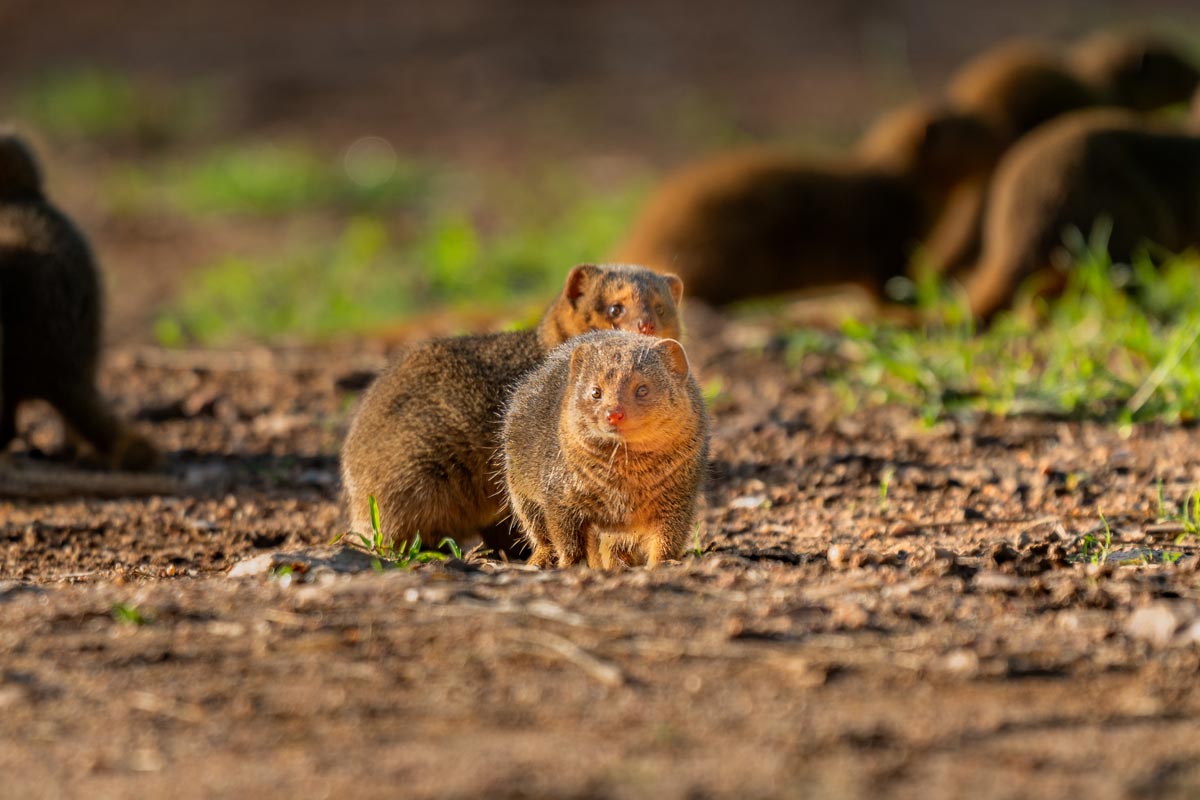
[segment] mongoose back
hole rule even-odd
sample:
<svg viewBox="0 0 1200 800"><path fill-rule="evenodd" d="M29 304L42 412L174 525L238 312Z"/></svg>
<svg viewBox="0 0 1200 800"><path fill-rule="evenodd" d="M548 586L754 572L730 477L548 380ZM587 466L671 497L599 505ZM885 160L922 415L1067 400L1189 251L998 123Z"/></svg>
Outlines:
<svg viewBox="0 0 1200 800"><path fill-rule="evenodd" d="M17 436L16 417L17 407L26 399L45 399L60 413L70 430L88 442L114 468L141 470L159 465L161 455L149 441L119 424L95 388L102 324L101 285L95 261L85 239L67 217L45 198L38 163L26 142L12 133L0 133L0 452Z"/></svg>
<svg viewBox="0 0 1200 800"><path fill-rule="evenodd" d="M655 340L635 334L605 331L584 335L557 348L540 368L521 381L511 398L502 429L505 480L512 508L533 550L530 563L540 566L586 564L595 568L608 566L614 550L633 550L648 567L680 556L689 538L699 486L707 461L709 425L703 401L681 344L671 339ZM602 554L601 535L607 540Z"/></svg>
<svg viewBox="0 0 1200 800"><path fill-rule="evenodd" d="M1187 101L1200 79L1197 68L1177 46L1154 38L1105 32L1089 36L1066 49L1043 42L1021 40L1005 43L982 54L959 69L946 90L951 106L987 120L1005 149L1041 125L1064 114L1102 105L1147 111ZM987 179L966 186L954 197L925 247L929 264L939 271L957 271L978 258Z"/></svg>
<svg viewBox="0 0 1200 800"><path fill-rule="evenodd" d="M974 117L915 106L892 114L880 123L856 156L834 164L817 164L801 158L764 151L733 154L703 162L668 178L647 204L618 251L618 257L681 274L690 295L718 305L767 294L840 284L858 284L879 298L888 279L905 273L911 250L933 222L956 184L974 173L990 169L995 156L989 129Z"/></svg>
<svg viewBox="0 0 1200 800"><path fill-rule="evenodd" d="M369 387L349 430L341 455L344 497L352 530L369 535L371 531L369 497L377 498L383 535L393 542L420 535L427 544L435 544L446 536L460 540L480 534L491 547L507 548L512 542L511 526L501 521L505 514L503 485L494 462L504 401L515 382L539 364L549 350L573 337L594 329L614 328L673 338L680 334L678 307L684 286L675 275L661 276L641 267L614 265L580 265L570 271L563 290L534 330L438 339L411 346Z"/></svg>
<svg viewBox="0 0 1200 800"><path fill-rule="evenodd" d="M1115 34L1110 32L1100 32L1084 38L1067 51L1066 62L1072 72L1099 93L1103 104L1144 112L1186 102L1200 82L1200 70L1181 49L1168 41L1148 36Z"/></svg>
<svg viewBox="0 0 1200 800"><path fill-rule="evenodd" d="M1037 130L1013 148L1000 163L988 196L981 258L963 277L972 313L987 318L1007 302L1023 279L1038 274L1041 291L1053 294L1065 282L1063 232L1072 225L1086 236L1099 218L1106 217L1113 224L1108 245L1113 260L1128 261L1139 246L1152 242L1174 253L1200 242L1200 137L1160 124L1152 124L1129 112L1101 109L1068 115Z"/></svg>

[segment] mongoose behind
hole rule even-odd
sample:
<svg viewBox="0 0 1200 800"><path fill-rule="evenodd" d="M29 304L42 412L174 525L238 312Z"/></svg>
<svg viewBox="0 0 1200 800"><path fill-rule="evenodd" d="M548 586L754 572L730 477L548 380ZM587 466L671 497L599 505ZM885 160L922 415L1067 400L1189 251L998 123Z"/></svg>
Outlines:
<svg viewBox="0 0 1200 800"><path fill-rule="evenodd" d="M617 328L655 336L676 337L680 334L678 307L684 286L678 278L627 265L580 265L570 271L563 290L534 330L448 338L419 343L405 351L368 389L347 436L341 455L345 502L353 531L371 533L369 497L377 498L383 534L393 542L419 535L430 545L448 536L460 541L480 534L492 548L508 548L513 542L510 524L505 520L504 488L495 464L503 405L513 384L539 364L549 350L576 335L602 328Z"/></svg>
<svg viewBox="0 0 1200 800"><path fill-rule="evenodd" d="M70 430L88 442L111 467L135 470L152 468L160 463L161 455L151 442L119 423L96 389L96 373L101 344L102 310L100 279L92 253L79 229L45 197L40 170L31 149L19 136L0 132L0 452L17 436L16 415L19 404L28 399L46 399L60 414Z"/></svg>

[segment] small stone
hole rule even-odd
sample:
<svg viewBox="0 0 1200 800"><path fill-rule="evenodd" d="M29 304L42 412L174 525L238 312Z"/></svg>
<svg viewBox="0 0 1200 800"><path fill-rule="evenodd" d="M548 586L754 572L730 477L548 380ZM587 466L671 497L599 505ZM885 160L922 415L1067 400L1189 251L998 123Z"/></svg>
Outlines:
<svg viewBox="0 0 1200 800"><path fill-rule="evenodd" d="M1133 638L1147 641L1156 646L1163 646L1170 643L1179 629L1188 621L1195 617L1195 609L1188 604L1174 604L1163 602L1158 602L1138 609L1131 615L1125 625L1125 633Z"/></svg>
<svg viewBox="0 0 1200 800"><path fill-rule="evenodd" d="M733 499L729 504L729 508L744 509L754 509L762 507L769 500L765 494L753 494Z"/></svg>
<svg viewBox="0 0 1200 800"><path fill-rule="evenodd" d="M979 657L973 650L959 649L947 654L943 662L944 668L950 672L967 676L976 674L979 670Z"/></svg>
<svg viewBox="0 0 1200 800"><path fill-rule="evenodd" d="M1014 593L1020 589L1022 580L1014 576L999 572L984 570L977 573L972 580L972 584L976 590L987 592Z"/></svg>
<svg viewBox="0 0 1200 800"><path fill-rule="evenodd" d="M255 577L267 574L274 567L276 554L268 553L238 562L231 567L227 573L229 577L238 578Z"/></svg>
<svg viewBox="0 0 1200 800"><path fill-rule="evenodd" d="M831 567L838 569L843 569L848 565L851 552L847 546L840 544L833 544L828 548L827 555L827 559Z"/></svg>

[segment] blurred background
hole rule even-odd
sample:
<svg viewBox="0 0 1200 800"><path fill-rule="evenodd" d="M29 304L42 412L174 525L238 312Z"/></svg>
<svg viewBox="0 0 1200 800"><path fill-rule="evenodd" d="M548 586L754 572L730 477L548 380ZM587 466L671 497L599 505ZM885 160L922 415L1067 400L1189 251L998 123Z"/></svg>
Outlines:
<svg viewBox="0 0 1200 800"><path fill-rule="evenodd" d="M51 196L78 220L92 240L108 277L109 341L170 345L323 339L346 334L385 334L408 326L438 333L535 317L572 263L604 258L657 178L690 159L737 145L773 141L819 156L838 153L878 112L919 95L936 93L955 66L1002 39L1023 34L1066 40L1101 27L1165 32L1186 43L1200 43L1200 5L1184 0L1125 3L1066 0L972 4L935 0L884 2L667 2L441 0L437 2L212 0L195 2L4 0L0 5L0 115L31 136L44 160Z"/></svg>

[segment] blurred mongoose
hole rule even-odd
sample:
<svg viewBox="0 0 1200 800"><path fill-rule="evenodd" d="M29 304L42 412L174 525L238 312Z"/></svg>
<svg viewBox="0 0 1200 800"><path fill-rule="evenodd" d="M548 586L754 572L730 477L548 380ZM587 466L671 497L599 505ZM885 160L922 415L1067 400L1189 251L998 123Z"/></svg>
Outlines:
<svg viewBox="0 0 1200 800"><path fill-rule="evenodd" d="M704 403L681 344L671 339L655 340L635 334L606 331L584 335L555 349L540 368L521 381L511 398L502 429L504 472L511 507L533 551L529 563L542 567L575 565L585 561L592 568L611 567L614 553L631 551L650 568L667 559L678 558L687 544L708 451L708 421Z"/></svg>
<svg viewBox="0 0 1200 800"><path fill-rule="evenodd" d="M510 524L506 523L503 483L495 464L503 404L518 379L538 365L550 350L572 337L599 328L614 328L673 338L680 334L678 308L684 284L674 275L659 275L640 267L617 265L580 265L570 271L563 290L534 330L447 338L420 343L404 352L369 388L352 423L341 454L344 494L353 531L371 534L370 496L377 498L383 535L392 542L419 535L430 545L448 536L460 540L479 534L490 547L508 549L513 540Z"/></svg>
<svg viewBox="0 0 1200 800"><path fill-rule="evenodd" d="M1057 292L1065 282L1063 232L1072 225L1086 236L1099 218L1106 217L1112 225L1108 246L1113 260L1128 261L1138 247L1150 242L1175 253L1200 242L1200 138L1164 124L1153 124L1129 112L1101 109L1074 113L1041 127L1017 144L1000 163L988 196L982 254L976 266L962 276L972 312L986 319L1008 301L1021 281L1037 273L1041 292Z"/></svg>
<svg viewBox="0 0 1200 800"><path fill-rule="evenodd" d="M19 136L0 132L0 453L16 438L16 408L26 399L45 399L60 413L70 431L87 441L114 468L140 470L156 467L161 461L160 452L148 440L119 423L97 391L96 376L101 340L102 310L100 281L94 258L82 234L44 195L39 166L29 146Z"/></svg>
<svg viewBox="0 0 1200 800"><path fill-rule="evenodd" d="M763 151L735 154L700 163L668 179L647 204L618 253L620 258L679 273L688 287L689 295L717 305L762 295L841 284L857 284L879 298L888 279L905 274L911 251L934 223L955 186L972 175L992 168L996 150L987 126L975 117L919 106L892 113L874 129L855 156L833 164L820 164L797 157Z"/></svg>
<svg viewBox="0 0 1200 800"><path fill-rule="evenodd" d="M1099 106L1113 106L1144 112L1187 101L1200 81L1200 72L1181 50L1168 42L1151 37L1103 32L1085 38L1065 50L1050 43L1026 40L1005 43L986 52L967 63L953 77L946 92L950 106L988 121L1004 150L1041 125L1068 112ZM924 247L929 265L938 271L955 270L978 258L987 175L958 191Z"/></svg>

